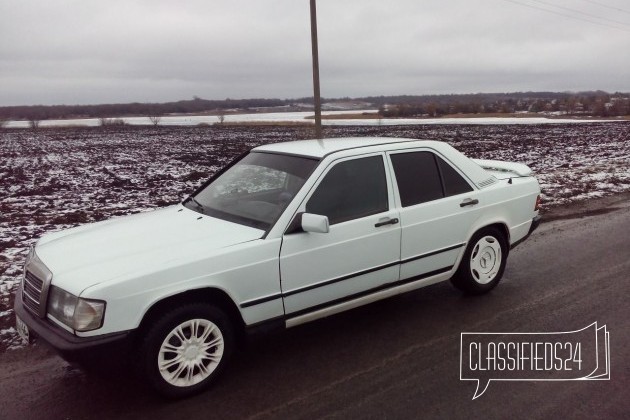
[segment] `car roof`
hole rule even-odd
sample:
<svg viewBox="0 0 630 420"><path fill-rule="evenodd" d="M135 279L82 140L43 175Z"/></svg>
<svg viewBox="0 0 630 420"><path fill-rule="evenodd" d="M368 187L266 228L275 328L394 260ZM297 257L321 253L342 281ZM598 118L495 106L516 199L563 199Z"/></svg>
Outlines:
<svg viewBox="0 0 630 420"><path fill-rule="evenodd" d="M354 137L352 138L334 138L305 140L285 142L264 145L254 148L253 151L261 152L278 153L318 158L322 158L332 153L345 150L369 147L374 146L399 144L413 142L417 143L417 146L435 146L435 144L440 142L423 140L396 138L378 137Z"/></svg>
<svg viewBox="0 0 630 420"><path fill-rule="evenodd" d="M497 183L496 177L447 143L434 140L423 140L400 138L374 137L357 137L355 138L336 138L307 140L277 143L260 146L253 149L254 152L274 153L291 155L317 159L322 159L330 154L352 150L356 154L387 151L393 151L414 150L418 148L427 148L439 153L444 158L456 166L479 188L484 188ZM353 155L350 151L343 155Z"/></svg>

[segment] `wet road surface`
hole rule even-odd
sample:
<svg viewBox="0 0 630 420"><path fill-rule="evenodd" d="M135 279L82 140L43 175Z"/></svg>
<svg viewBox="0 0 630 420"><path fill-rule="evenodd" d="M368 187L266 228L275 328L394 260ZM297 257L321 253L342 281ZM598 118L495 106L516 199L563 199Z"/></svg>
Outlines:
<svg viewBox="0 0 630 420"><path fill-rule="evenodd" d="M122 371L103 376L88 375L70 366L41 345L0 354L0 419L193 418L420 418L624 418L630 413L630 260L630 205L627 197L579 213L574 219L567 210L562 219L545 222L533 236L511 253L503 281L490 295L465 297L445 282L254 341L236 354L226 375L209 391L184 401L163 401ZM501 332L548 332L580 329L596 321L610 331L611 381L531 382L492 382L484 395L473 401L475 382L459 381L459 358L460 332L472 331Z"/></svg>

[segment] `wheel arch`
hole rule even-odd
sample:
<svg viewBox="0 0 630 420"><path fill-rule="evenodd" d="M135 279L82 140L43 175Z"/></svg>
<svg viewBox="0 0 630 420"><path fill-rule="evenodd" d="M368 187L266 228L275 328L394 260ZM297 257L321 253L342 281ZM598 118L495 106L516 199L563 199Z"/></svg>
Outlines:
<svg viewBox="0 0 630 420"><path fill-rule="evenodd" d="M509 250L510 242L510 232L508 227L506 223L502 222L495 222L487 224L483 226L478 228L472 233L468 239L468 241L478 232L484 229L490 228L494 228L500 231L504 236L505 241L506 239L506 244Z"/></svg>
<svg viewBox="0 0 630 420"><path fill-rule="evenodd" d="M220 289L211 287L195 289L184 291L177 294L168 296L161 299L152 304L143 316L137 331L144 331L148 327L163 314L174 307L181 305L192 303L207 303L215 305L224 312L232 323L235 331L243 331L245 327L245 323L237 306L227 293Z"/></svg>
<svg viewBox="0 0 630 420"><path fill-rule="evenodd" d="M494 228L500 231L504 236L506 243L507 252L509 252L510 246L510 235L508 225L504 222L498 221L494 221L483 224L475 228L470 231L468 236L464 247L462 251L458 257L453 269L453 274L457 271L461 263L466 249L475 235L482 230L489 228Z"/></svg>

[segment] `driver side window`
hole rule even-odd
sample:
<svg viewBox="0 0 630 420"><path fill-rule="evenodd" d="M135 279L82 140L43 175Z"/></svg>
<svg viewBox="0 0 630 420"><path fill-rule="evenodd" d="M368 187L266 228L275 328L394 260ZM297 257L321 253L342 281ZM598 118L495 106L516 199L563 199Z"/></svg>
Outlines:
<svg viewBox="0 0 630 420"><path fill-rule="evenodd" d="M341 162L335 165L326 175L306 204L306 212L327 216L331 225L384 212L389 210L385 170L382 156L373 156Z"/></svg>

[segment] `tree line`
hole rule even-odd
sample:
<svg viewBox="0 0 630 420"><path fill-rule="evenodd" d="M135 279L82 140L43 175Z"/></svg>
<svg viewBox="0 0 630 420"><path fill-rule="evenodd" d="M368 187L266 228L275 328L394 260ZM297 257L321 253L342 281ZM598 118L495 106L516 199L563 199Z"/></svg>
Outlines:
<svg viewBox="0 0 630 420"><path fill-rule="evenodd" d="M630 115L630 93L611 93L600 91L575 93L563 92L535 92L421 95L377 96L354 98L322 98L323 103L329 103L353 101L365 104L365 108L378 108L382 117L437 117L454 114L513 113L525 112L536 113L554 113L570 115L615 116ZM117 123L120 117L147 116L157 125L161 116L177 114L213 114L222 115L230 111L251 112L286 106L286 110L302 110L306 106L312 106L314 98L282 99L237 99L211 100L193 97L193 99L162 103L135 103L88 105L56 105L10 106L0 107L0 126L8 120L27 120L35 129L41 120L52 119L87 118L99 118L104 125Z"/></svg>
<svg viewBox="0 0 630 420"><path fill-rule="evenodd" d="M143 116L158 116L172 114L195 114L212 112L219 113L234 109L243 109L284 106L288 104L289 100L273 99L239 99L209 100L195 97L190 100L162 103L133 103L111 104L81 105L51 105L11 106L0 107L0 118L7 120L34 120L81 118L89 118L110 119L118 117Z"/></svg>
<svg viewBox="0 0 630 420"><path fill-rule="evenodd" d="M630 115L630 94L617 92L612 94L601 91L576 93L535 92L519 93L452 95L437 95L421 97L413 97L407 96L384 98L368 98L374 103L379 102L379 113L385 117L436 117L455 114L535 113L565 115L609 117Z"/></svg>

